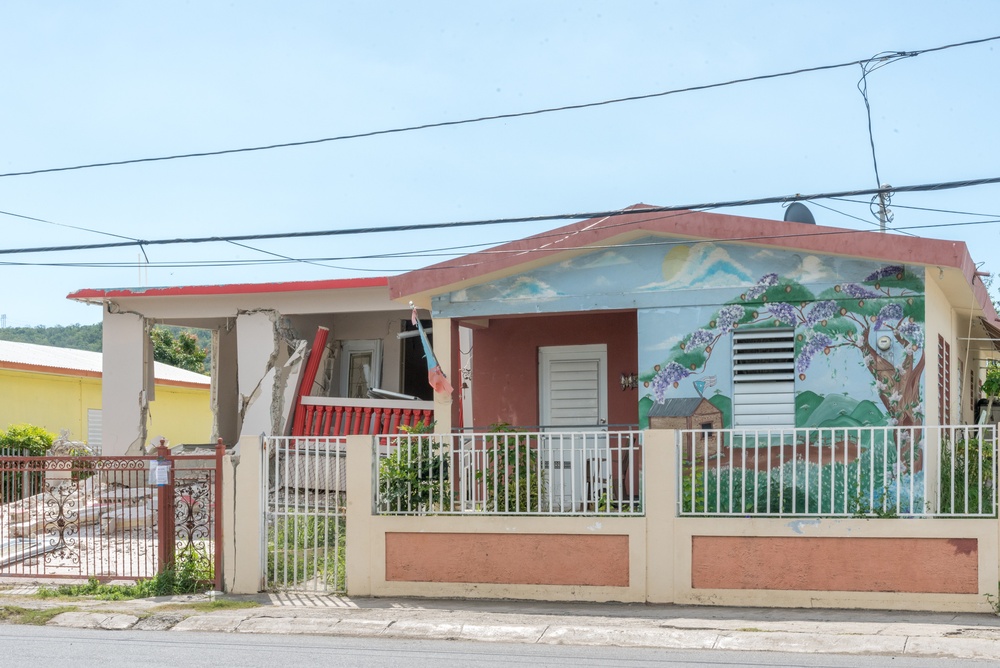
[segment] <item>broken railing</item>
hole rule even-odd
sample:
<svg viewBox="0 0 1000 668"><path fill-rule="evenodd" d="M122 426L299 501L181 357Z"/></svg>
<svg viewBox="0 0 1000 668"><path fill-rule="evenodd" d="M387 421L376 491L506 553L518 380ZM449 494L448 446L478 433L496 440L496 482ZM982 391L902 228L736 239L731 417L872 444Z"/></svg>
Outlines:
<svg viewBox="0 0 1000 668"><path fill-rule="evenodd" d="M305 396L300 398L293 427L293 436L335 437L351 435L386 434L400 433L404 428L410 428L432 424L434 417L434 401L424 401L362 399Z"/></svg>

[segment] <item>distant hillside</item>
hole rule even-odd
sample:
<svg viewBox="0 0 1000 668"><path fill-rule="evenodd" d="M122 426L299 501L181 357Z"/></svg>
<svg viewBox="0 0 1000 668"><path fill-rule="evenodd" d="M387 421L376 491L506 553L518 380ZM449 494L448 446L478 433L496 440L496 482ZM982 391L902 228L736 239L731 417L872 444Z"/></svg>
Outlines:
<svg viewBox="0 0 1000 668"><path fill-rule="evenodd" d="M35 344L97 352L102 352L102 323L90 325L46 326L0 328L0 340ZM181 333L190 333L196 336L199 347L206 350L209 354L206 364L210 364L211 343L212 339L211 331L171 326L159 326L168 330L175 336Z"/></svg>
<svg viewBox="0 0 1000 668"><path fill-rule="evenodd" d="M75 325L46 327L42 326L34 327L24 327L0 328L0 340L51 346L97 352L102 352L102 325L98 323L93 325Z"/></svg>

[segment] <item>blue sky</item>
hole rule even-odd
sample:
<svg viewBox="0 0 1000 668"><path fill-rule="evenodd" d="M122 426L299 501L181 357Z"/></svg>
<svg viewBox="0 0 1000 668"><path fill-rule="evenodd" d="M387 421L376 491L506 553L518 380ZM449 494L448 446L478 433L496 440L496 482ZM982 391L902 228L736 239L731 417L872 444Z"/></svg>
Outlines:
<svg viewBox="0 0 1000 668"><path fill-rule="evenodd" d="M884 51L917 50L1000 34L1000 4L993 2L489 2L151 2L8 2L0 6L0 56L6 64L0 119L0 173L303 140L631 96L867 58ZM576 111L246 154L0 178L0 211L43 219L55 225L0 214L1 249L115 241L105 234L144 239L315 230L607 210L642 202L672 205L875 187L859 67L853 67ZM29 266L0 265L0 310L9 326L98 322L101 310L68 302L65 294L80 288L302 280L397 273L444 259L435 249L506 241L557 226L552 223L249 243L258 251L229 244L149 247L147 268L136 248L0 256ZM999 41L901 59L869 75L868 86L881 181L903 185L1000 176L998 106ZM895 227L1000 219L999 185L894 196ZM918 230L921 236L964 240L987 271L1000 271L997 223ZM430 251L413 258L358 259L243 267L156 267L155 263L268 259L270 252L295 258L340 258L412 250ZM819 224L870 230L877 224L865 203L824 201L810 206ZM727 211L780 220L780 204ZM47 264L124 263L123 267L39 266ZM907 206L971 212L979 216L911 210Z"/></svg>

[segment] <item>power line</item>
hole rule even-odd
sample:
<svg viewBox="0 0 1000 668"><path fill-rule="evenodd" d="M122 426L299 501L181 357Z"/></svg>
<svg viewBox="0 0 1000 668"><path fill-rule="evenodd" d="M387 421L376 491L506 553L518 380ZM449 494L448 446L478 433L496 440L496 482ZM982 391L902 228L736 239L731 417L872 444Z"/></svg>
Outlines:
<svg viewBox="0 0 1000 668"><path fill-rule="evenodd" d="M0 211L0 215L4 215L17 218L51 225L61 227L107 236L134 241L138 239L126 236L83 227L60 223L55 222L44 219L6 211Z"/></svg>
<svg viewBox="0 0 1000 668"><path fill-rule="evenodd" d="M684 93L702 91L734 85L862 65L872 59L861 59L842 63L804 68L713 83L686 87L653 93L615 98L599 101L502 114L497 114L465 119L430 123L308 140L211 151L206 151L113 161L4 173L0 173L0 178L23 176L144 163L217 156L296 147L424 130L541 115L651 99ZM923 54L1000 40L1000 35L913 51L886 52L888 58L914 57Z"/></svg>
<svg viewBox="0 0 1000 668"><path fill-rule="evenodd" d="M903 205L899 204L893 204L894 208L898 208L919 211L960 215L982 217L1000 217L1000 214L986 213L979 213L945 209ZM830 198L846 202L858 204L869 204L868 202L841 198Z"/></svg>
<svg viewBox="0 0 1000 668"><path fill-rule="evenodd" d="M122 247L233 242L274 239L310 238L332 236L342 236L486 226L504 224L608 218L639 213L644 214L693 211L825 199L833 199L878 194L878 188L805 195L798 194L762 198L682 205L651 207L640 209L620 209L608 211L449 222L399 225L376 227L222 236L143 240L123 242L8 249L0 249L0 255L106 249ZM895 192L929 192L1000 183L1000 177L894 187ZM897 229L925 229L980 224L993 221L970 221L903 227Z"/></svg>
<svg viewBox="0 0 1000 668"><path fill-rule="evenodd" d="M339 257L295 258L280 256L276 259L246 260L218 260L150 263L154 268L198 268L246 266L270 266L301 263L317 264L322 262L367 259L366 256ZM853 234L858 230L841 229L835 230L813 227L808 231L775 235L758 235L726 238L725 242L751 242L772 239L784 239ZM20 262L0 261L0 266L83 268L100 268L113 269L134 267L134 263L119 262L99 263L77 262ZM595 244L583 246L559 246L559 251L616 249L634 247L662 247L691 244L692 239L677 239L607 245ZM908 230L941 228L993 224L1000 224L1000 217L985 220L905 226L897 229ZM364 272L406 272L416 269L411 267L395 269L359 267L338 267L345 270ZM486 249L478 254L483 255L505 255L530 253L545 249L519 250ZM479 266L487 262L470 262L460 265L450 265L442 268L469 267ZM538 235L533 238L540 239L547 237L566 237L565 232L549 235ZM438 255L454 255L450 253L428 252L427 257ZM421 256L400 254L397 259ZM662 216L648 220L659 220L674 216ZM380 259L393 259L392 254L387 254Z"/></svg>

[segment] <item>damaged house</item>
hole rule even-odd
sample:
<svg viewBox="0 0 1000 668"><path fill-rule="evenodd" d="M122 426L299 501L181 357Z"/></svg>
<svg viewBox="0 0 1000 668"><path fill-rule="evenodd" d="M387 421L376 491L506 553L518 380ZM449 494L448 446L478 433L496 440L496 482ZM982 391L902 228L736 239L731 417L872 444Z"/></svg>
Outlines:
<svg viewBox="0 0 1000 668"><path fill-rule="evenodd" d="M234 443L243 435L325 434L374 433L397 430L401 424L432 421L433 403L419 339L407 333L413 330L409 307L390 301L386 277L295 282L151 288L85 289L72 293L68 298L103 307L103 452L108 455L138 454L154 435L148 431L150 415L156 411L152 342L148 334L154 325L170 325L211 330L213 337L211 360L213 425L197 441L205 444L221 437L225 443Z"/></svg>

